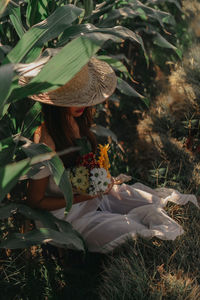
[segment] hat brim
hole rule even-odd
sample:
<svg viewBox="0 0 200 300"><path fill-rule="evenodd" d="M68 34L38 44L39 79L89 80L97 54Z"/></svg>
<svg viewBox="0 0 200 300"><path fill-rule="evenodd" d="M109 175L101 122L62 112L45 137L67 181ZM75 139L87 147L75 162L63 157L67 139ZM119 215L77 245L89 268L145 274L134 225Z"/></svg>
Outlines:
<svg viewBox="0 0 200 300"><path fill-rule="evenodd" d="M61 88L52 91L30 96L28 97L36 101L51 105L64 107L77 106L77 107L84 106L92 106L101 103L107 99L108 97L112 95L116 87L117 83L117 79L115 73L111 67L105 62L92 57L88 64L88 79L86 84L80 88L78 87L69 90L65 85Z"/></svg>

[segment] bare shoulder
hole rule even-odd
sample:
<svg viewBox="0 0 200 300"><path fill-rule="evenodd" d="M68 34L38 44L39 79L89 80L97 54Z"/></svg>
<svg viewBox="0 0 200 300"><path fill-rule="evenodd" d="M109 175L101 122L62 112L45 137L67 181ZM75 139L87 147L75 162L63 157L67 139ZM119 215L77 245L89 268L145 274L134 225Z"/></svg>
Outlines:
<svg viewBox="0 0 200 300"><path fill-rule="evenodd" d="M51 148L55 151L55 144L51 136L50 136L44 123L42 123L36 130L34 134L34 142L37 143L43 143L45 144Z"/></svg>

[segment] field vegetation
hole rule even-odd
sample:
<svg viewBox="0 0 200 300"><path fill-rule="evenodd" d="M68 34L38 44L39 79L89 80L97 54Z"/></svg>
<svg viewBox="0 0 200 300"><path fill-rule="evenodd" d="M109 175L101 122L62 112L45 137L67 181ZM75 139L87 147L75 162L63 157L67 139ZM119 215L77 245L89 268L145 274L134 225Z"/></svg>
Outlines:
<svg viewBox="0 0 200 300"><path fill-rule="evenodd" d="M83 239L68 223L57 220L50 213L32 209L26 205L27 195L27 178L37 172L41 165L49 164L55 180L68 200L68 210L72 204L72 192L67 173L58 155L53 155L50 148L44 145L37 145L32 142L33 134L42 121L41 105L28 99L29 95L54 89L72 78L94 55L100 59L107 61L115 70L118 80L117 88L113 96L105 103L97 107L94 130L100 142L109 142L111 146L110 154L111 172L114 177L123 172L132 176L132 183L139 181L153 187L173 187L184 193L200 194L200 90L199 86L200 74L200 28L200 1L179 0L122 0L95 1L51 0L0 0L0 205L0 299L24 300L39 299L98 299L102 300L167 299L200 299L200 238L200 212L192 203L182 207L169 203L167 207L168 214L183 226L185 233L174 241L162 241L155 238L146 240L139 237L135 240L130 240L108 255L89 253ZM49 56L53 55L42 71L26 86L20 86L19 81L20 73L26 65ZM63 249L58 249L46 243L50 239L63 245ZM35 220L41 221L44 227L38 230L34 224ZM73 245L75 251L69 250L69 245Z"/></svg>

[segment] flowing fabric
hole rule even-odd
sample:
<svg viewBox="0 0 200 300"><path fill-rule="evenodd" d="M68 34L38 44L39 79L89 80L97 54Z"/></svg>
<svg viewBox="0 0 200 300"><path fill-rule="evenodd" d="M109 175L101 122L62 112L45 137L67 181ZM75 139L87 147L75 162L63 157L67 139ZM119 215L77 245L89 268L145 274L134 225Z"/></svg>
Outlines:
<svg viewBox="0 0 200 300"><path fill-rule="evenodd" d="M129 237L135 239L138 235L146 238L157 237L163 240L174 240L184 232L182 228L178 223L168 216L164 208L167 204L170 201L179 205L184 205L190 201L199 208L196 196L188 194L182 194L173 189L165 188L152 189L147 186L140 183L136 183L132 185L123 184L119 185L114 185L111 191L101 199L97 198L72 205L71 209L67 216L64 214L65 208L56 210L51 212L56 217L70 222L77 231L79 231L87 243L89 251L105 253L112 250L121 244ZM62 196L62 193L53 180L51 175L46 195L51 196ZM45 168L32 178L39 179L50 175L49 170Z"/></svg>

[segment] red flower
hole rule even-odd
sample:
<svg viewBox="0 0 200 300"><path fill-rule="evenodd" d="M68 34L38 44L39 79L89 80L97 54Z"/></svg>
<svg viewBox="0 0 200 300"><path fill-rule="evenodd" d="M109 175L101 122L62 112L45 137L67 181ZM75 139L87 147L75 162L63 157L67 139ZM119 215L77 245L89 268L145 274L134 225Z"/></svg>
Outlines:
<svg viewBox="0 0 200 300"><path fill-rule="evenodd" d="M77 163L77 165L83 166L89 169L90 170L94 168L99 168L99 165L97 161L96 162L95 154L92 152L89 153L84 155L78 158Z"/></svg>

